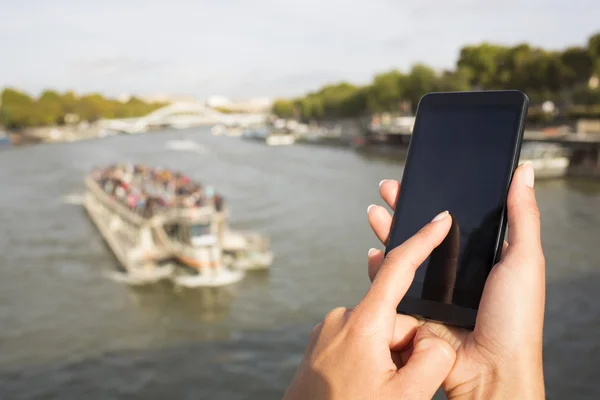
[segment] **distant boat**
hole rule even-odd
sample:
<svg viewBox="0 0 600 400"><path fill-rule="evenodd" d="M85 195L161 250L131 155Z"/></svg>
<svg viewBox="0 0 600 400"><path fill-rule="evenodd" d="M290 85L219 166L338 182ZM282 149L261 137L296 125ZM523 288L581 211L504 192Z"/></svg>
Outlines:
<svg viewBox="0 0 600 400"><path fill-rule="evenodd" d="M239 137L243 135L244 130L240 127L234 127L236 126L229 127L223 124L217 124L211 128L211 134L214 136L220 136L222 135L232 137Z"/></svg>
<svg viewBox="0 0 600 400"><path fill-rule="evenodd" d="M206 147L200 144L193 141L187 140L171 140L166 143L166 148L177 151L186 151L195 152L201 154L207 153Z"/></svg>
<svg viewBox="0 0 600 400"><path fill-rule="evenodd" d="M532 144L528 143L523 145L520 157L520 162L530 161L535 171L536 178L561 178L567 175L570 162L567 150L559 145L542 143L538 143Z"/></svg>
<svg viewBox="0 0 600 400"><path fill-rule="evenodd" d="M218 136L226 134L227 128L225 125L221 124L217 124L211 128L211 134L214 136Z"/></svg>
<svg viewBox="0 0 600 400"><path fill-rule="evenodd" d="M279 134L273 133L267 137L266 140L266 144L269 146L284 146L291 145L295 143L295 136L292 134L283 133Z"/></svg>
<svg viewBox="0 0 600 400"><path fill-rule="evenodd" d="M269 136L270 132L266 127L252 127L247 129L242 133L242 137L246 139L254 139L265 140L266 137Z"/></svg>
<svg viewBox="0 0 600 400"><path fill-rule="evenodd" d="M11 145L11 141L8 135L4 131L0 131L0 146L2 147L9 146Z"/></svg>
<svg viewBox="0 0 600 400"><path fill-rule="evenodd" d="M243 133L242 137L246 139L258 140L265 143L269 146L285 146L294 144L296 139L295 134L285 129L271 129L264 127L255 127L257 128L248 129Z"/></svg>

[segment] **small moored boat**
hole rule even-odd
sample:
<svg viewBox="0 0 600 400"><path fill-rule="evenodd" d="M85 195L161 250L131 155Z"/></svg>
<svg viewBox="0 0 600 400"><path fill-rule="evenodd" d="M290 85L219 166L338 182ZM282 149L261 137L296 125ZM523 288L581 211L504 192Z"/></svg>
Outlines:
<svg viewBox="0 0 600 400"><path fill-rule="evenodd" d="M546 143L527 143L522 146L520 158L520 162L530 161L535 171L536 179L541 179L562 178L567 175L570 162L569 159L569 151L565 148L559 145Z"/></svg>

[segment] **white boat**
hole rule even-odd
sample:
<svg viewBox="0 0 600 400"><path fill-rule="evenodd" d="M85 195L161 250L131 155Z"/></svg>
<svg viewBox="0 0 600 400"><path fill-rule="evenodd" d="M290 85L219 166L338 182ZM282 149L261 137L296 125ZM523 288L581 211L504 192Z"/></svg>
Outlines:
<svg viewBox="0 0 600 400"><path fill-rule="evenodd" d="M540 179L549 178L559 178L567 176L570 160L569 162L568 150L556 144L538 143L529 143L523 145L520 158L520 162L530 161L534 169L536 177Z"/></svg>
<svg viewBox="0 0 600 400"><path fill-rule="evenodd" d="M206 147L200 144L193 141L187 140L171 140L166 143L166 148L171 150L178 151L186 151L195 152L201 154L207 153Z"/></svg>
<svg viewBox="0 0 600 400"><path fill-rule="evenodd" d="M112 279L132 285L142 285L151 284L170 277L174 270L173 264L161 265L152 259L161 257L152 257L150 253L151 249L142 247L142 240L148 238L148 228L139 216L132 215L119 204L112 202L108 196L102 193L101 189L94 187L95 183L86 180L88 190L85 195L83 205L88 214L118 261L122 268L120 271L110 271L105 274Z"/></svg>
<svg viewBox="0 0 600 400"><path fill-rule="evenodd" d="M291 134L273 134L272 132L272 134L266 137L266 144L269 146L284 146L291 145L295 143L295 136Z"/></svg>
<svg viewBox="0 0 600 400"><path fill-rule="evenodd" d="M4 131L0 130L0 147L6 146L10 146L11 145L11 141L8 135Z"/></svg>
<svg viewBox="0 0 600 400"><path fill-rule="evenodd" d="M157 266L151 265L144 269L143 268L127 271L129 272L109 271L104 274L112 280L134 286L141 286L155 283L162 280L169 279L173 273L175 266L170 264L163 266Z"/></svg>
<svg viewBox="0 0 600 400"><path fill-rule="evenodd" d="M257 270L269 268L273 261L273 256L272 252L268 250L269 244L266 238L260 235L254 233L236 232L228 231L224 236L221 244L224 252L224 256L227 264L233 265L238 268L246 270Z"/></svg>
<svg viewBox="0 0 600 400"><path fill-rule="evenodd" d="M244 131L244 129L240 127L231 127L226 130L225 135L229 137L239 137L243 135Z"/></svg>
<svg viewBox="0 0 600 400"><path fill-rule="evenodd" d="M266 137L268 137L270 133L270 130L265 127L251 127L246 129L245 129L242 134L242 138L247 139L252 139L264 141L266 140Z"/></svg>
<svg viewBox="0 0 600 400"><path fill-rule="evenodd" d="M255 233L245 233L233 231L228 227L228 212L221 197L214 194L208 196L209 188L204 188L170 171L150 169L142 166L114 167L95 171L85 179L86 189L83 205L94 223L119 262L122 271L107 273L112 279L132 285L141 285L169 279L179 286L195 287L228 285L241 280L248 269L268 268L274 260L266 238ZM157 189L171 186L175 182L184 182L187 195L171 199L172 205L157 197ZM147 181L149 174L169 174L154 187ZM180 191L176 191L162 194L170 198ZM142 186L145 191L143 197L139 190ZM204 194L202 198L197 197L199 193Z"/></svg>
<svg viewBox="0 0 600 400"><path fill-rule="evenodd" d="M225 134L227 128L225 125L221 124L217 124L211 128L211 134L214 136L219 136Z"/></svg>
<svg viewBox="0 0 600 400"><path fill-rule="evenodd" d="M171 278L175 285L189 288L204 287L216 287L228 285L238 282L244 278L244 270L240 269L227 269L227 270L216 272L213 274L210 273L193 275L187 274L183 274L175 275Z"/></svg>
<svg viewBox="0 0 600 400"><path fill-rule="evenodd" d="M219 124L211 127L211 134L214 136L220 136L222 135L230 137L238 137L242 136L244 132L243 128L234 126L229 127L223 124Z"/></svg>
<svg viewBox="0 0 600 400"><path fill-rule="evenodd" d="M295 144L296 138L295 133L286 128L284 129L271 128L264 126L255 126L257 127L252 127L245 130L242 135L243 138L263 142L269 146L283 146Z"/></svg>

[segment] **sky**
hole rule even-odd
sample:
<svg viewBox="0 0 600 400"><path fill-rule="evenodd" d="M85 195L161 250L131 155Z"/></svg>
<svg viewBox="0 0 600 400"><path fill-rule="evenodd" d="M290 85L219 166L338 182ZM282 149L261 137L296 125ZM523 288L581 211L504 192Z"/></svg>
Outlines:
<svg viewBox="0 0 600 400"><path fill-rule="evenodd" d="M584 45L590 35L600 31L600 1L595 0L353 0L3 0L0 9L0 87L14 87L35 95L45 88L75 91L79 93L98 92L112 96L128 93L146 96L160 94L183 95L203 99L215 94L234 98L296 96L342 80L360 84L368 83L376 73L395 68L406 71L413 63L422 62L437 69L454 68L460 47L485 41L509 45L524 42L550 49L559 49L574 45Z"/></svg>

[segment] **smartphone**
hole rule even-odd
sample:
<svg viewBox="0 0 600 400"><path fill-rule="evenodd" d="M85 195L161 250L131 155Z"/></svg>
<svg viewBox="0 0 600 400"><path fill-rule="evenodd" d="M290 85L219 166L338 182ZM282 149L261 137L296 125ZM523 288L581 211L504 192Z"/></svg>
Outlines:
<svg viewBox="0 0 600 400"><path fill-rule="evenodd" d="M485 282L493 266L500 259L506 227L506 201L511 179L518 162L528 105L528 98L523 92L507 91L453 92L426 94L419 102L390 233L386 247L386 254L410 238L440 212L448 210L452 217L452 226L446 238L417 270L414 280L405 297L398 306L397 312L420 318L473 329Z"/></svg>

